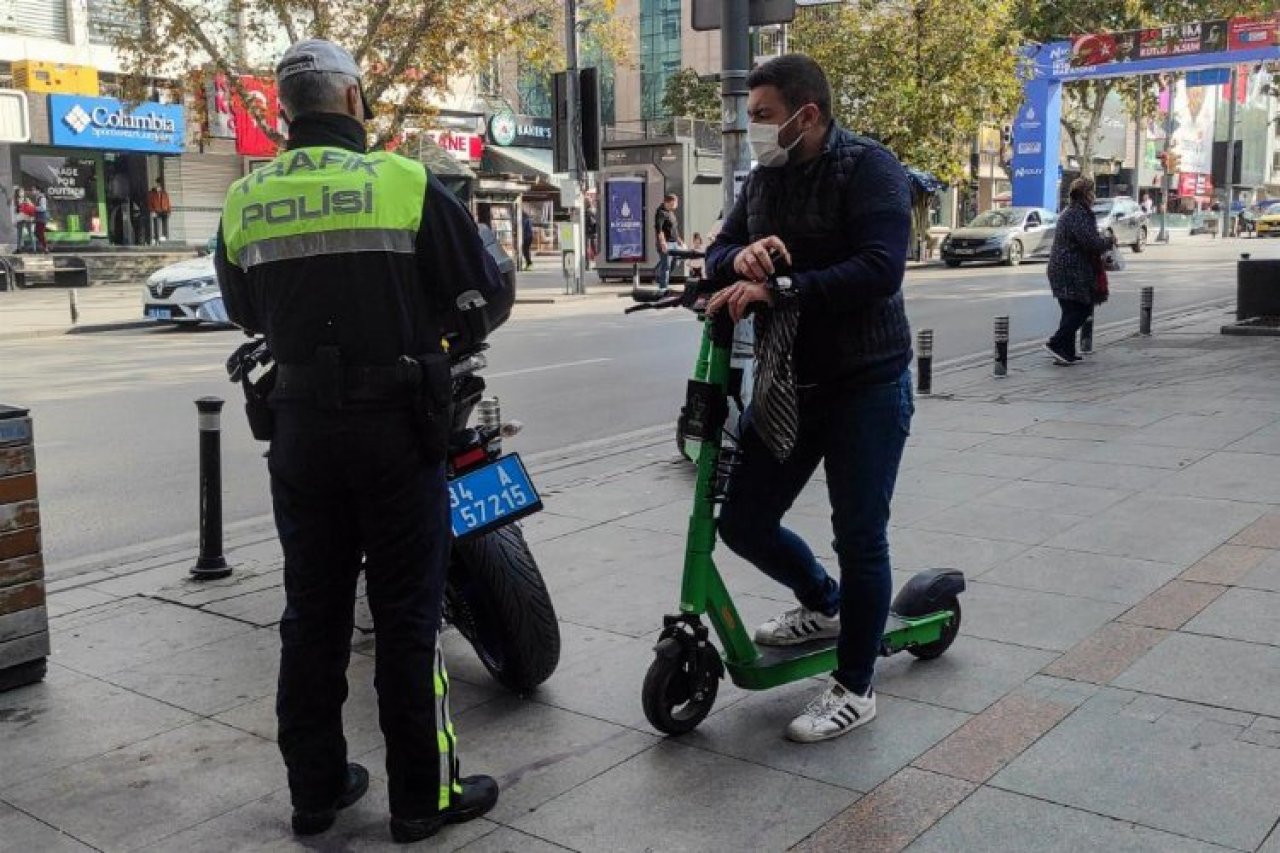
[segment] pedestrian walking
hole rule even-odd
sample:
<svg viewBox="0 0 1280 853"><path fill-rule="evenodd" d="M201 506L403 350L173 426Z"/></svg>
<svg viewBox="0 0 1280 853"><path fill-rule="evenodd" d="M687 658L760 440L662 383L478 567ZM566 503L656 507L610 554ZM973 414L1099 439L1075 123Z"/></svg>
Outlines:
<svg viewBox="0 0 1280 853"><path fill-rule="evenodd" d="M793 54L771 59L748 75L748 138L759 166L750 175L707 255L708 277L724 287L709 302L708 311L728 310L735 322L754 306L756 369L753 399L745 415L740 462L732 474L718 526L725 545L793 592L801 605L762 624L755 633L756 643L781 646L837 637L837 669L815 698L786 728L787 737L805 743L837 737L872 720L876 714L873 674L890 605L892 582L887 534L891 497L914 409L910 374L911 344L901 288L911 231L911 193L905 169L885 146L842 128L833 120L831 90L822 69L810 57ZM780 523L821 462L824 466L840 573L839 582L830 577L806 543Z"/></svg>
<svg viewBox="0 0 1280 853"><path fill-rule="evenodd" d="M1077 334L1092 310L1098 292L1103 255L1114 247L1113 242L1100 234L1092 207L1095 200L1095 186L1092 179L1081 177L1072 182L1069 192L1070 203L1059 219L1047 271L1053 295L1060 307L1061 315L1058 331L1043 345L1056 364L1066 366L1082 360L1076 351Z"/></svg>
<svg viewBox="0 0 1280 853"><path fill-rule="evenodd" d="M47 231L49 219L49 211L47 197L38 187L32 187L30 191L31 202L34 209L34 230L37 253L50 253L47 239Z"/></svg>
<svg viewBox="0 0 1280 853"><path fill-rule="evenodd" d="M669 250L682 248L682 242L675 213L679 206L679 197L674 193L667 193L656 212L654 225L658 258L655 274L655 283L660 291L668 290L672 264L672 260L668 254Z"/></svg>
<svg viewBox="0 0 1280 853"><path fill-rule="evenodd" d="M367 791L367 769L349 762L342 724L357 578L363 567L376 635L376 688L385 747L392 835L397 842L413 842L488 812L499 796L496 782L487 776L460 777L455 732L450 717L449 682L438 640L451 530L446 472L450 367L440 341L462 291L478 291L493 306L513 299L466 209L422 164L385 151L369 152L364 122L374 117L361 87L359 67L344 48L316 38L290 46L276 68L282 112L288 123L288 145L272 162L231 185L223 210L215 261L229 318L247 331L263 333L279 367L269 409L274 422L268 459L275 519L283 551L286 606L280 624L282 647L277 701L278 743L286 764L296 835L320 834Z"/></svg>
<svg viewBox="0 0 1280 853"><path fill-rule="evenodd" d="M169 237L168 224L172 208L170 197L165 188L162 179L157 178L151 190L149 191L147 201L150 220L152 243L157 245L161 240L168 241Z"/></svg>
<svg viewBox="0 0 1280 853"><path fill-rule="evenodd" d="M534 229L532 220L526 212L521 214L522 225L521 246L523 257L525 270L529 270L533 268L532 252L534 237Z"/></svg>
<svg viewBox="0 0 1280 853"><path fill-rule="evenodd" d="M23 189L15 186L13 195L14 203L14 219L16 234L16 252L21 253L34 246L34 236L33 232L35 213L35 206L31 203Z"/></svg>

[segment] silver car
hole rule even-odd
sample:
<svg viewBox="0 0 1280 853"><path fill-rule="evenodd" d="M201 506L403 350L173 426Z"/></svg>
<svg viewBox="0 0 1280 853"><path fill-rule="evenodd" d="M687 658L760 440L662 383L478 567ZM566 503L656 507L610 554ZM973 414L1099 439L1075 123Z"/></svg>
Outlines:
<svg viewBox="0 0 1280 853"><path fill-rule="evenodd" d="M1143 251L1148 237L1148 217L1142 207L1130 197L1124 196L1097 199L1092 208L1097 220L1099 231L1105 236L1111 237L1117 245L1129 245L1135 253Z"/></svg>
<svg viewBox="0 0 1280 853"><path fill-rule="evenodd" d="M963 227L951 232L941 244L941 257L948 267L958 267L966 261L996 261L1013 267L1030 257L1047 257L1051 250L1056 232L1057 214L1047 209L1027 207L1004 207L992 209L978 216Z"/></svg>

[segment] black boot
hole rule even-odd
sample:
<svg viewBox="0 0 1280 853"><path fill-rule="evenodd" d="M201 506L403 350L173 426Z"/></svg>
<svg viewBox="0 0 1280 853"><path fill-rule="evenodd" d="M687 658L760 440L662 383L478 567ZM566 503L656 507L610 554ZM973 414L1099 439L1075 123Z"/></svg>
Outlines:
<svg viewBox="0 0 1280 853"><path fill-rule="evenodd" d="M351 763L347 765L347 776L344 790L329 809L307 810L295 809L292 816L292 828L295 835L304 836L319 834L329 829L336 820L337 811L350 806L362 798L367 791L369 783L369 775L367 770L359 764Z"/></svg>
<svg viewBox="0 0 1280 853"><path fill-rule="evenodd" d="M499 790L496 780L488 776L478 775L459 779L463 792L453 796L449 807L442 812L426 817L417 819L392 817L390 823L392 837L396 843L413 843L433 836L447 824L463 823L482 816L492 809L498 800Z"/></svg>

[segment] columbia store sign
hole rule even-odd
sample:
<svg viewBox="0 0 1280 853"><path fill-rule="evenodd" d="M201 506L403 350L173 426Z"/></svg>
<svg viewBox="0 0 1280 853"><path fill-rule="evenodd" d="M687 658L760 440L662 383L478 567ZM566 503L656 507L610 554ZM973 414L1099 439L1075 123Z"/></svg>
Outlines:
<svg viewBox="0 0 1280 853"><path fill-rule="evenodd" d="M185 117L183 107L146 102L131 109L118 99L52 94L48 96L52 144L57 145L105 150L176 154L184 152Z"/></svg>

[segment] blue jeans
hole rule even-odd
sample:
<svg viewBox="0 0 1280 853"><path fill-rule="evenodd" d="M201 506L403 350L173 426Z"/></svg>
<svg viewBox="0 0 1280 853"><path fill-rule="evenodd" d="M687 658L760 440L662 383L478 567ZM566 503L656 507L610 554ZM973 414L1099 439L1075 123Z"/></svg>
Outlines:
<svg viewBox="0 0 1280 853"><path fill-rule="evenodd" d="M672 261L667 253L659 251L657 265L655 268L655 282L658 288L665 289L669 287L669 282L672 265Z"/></svg>
<svg viewBox="0 0 1280 853"><path fill-rule="evenodd" d="M910 372L889 383L850 388L801 389L799 438L790 457L782 463L774 458L747 420L741 441L742 458L731 478L719 521L719 536L729 548L790 589L804 607L842 618L834 677L847 688L863 694L871 682L891 601L892 581L887 533L892 495L914 408ZM833 581L801 538L780 523L821 461L824 465L831 505L835 548L840 568L840 582Z"/></svg>

